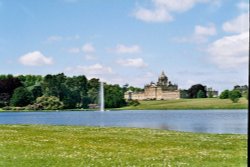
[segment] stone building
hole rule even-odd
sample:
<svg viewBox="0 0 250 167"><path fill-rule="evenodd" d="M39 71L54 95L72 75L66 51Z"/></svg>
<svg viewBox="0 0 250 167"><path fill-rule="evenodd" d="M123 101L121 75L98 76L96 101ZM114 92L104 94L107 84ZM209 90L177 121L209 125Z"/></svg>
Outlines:
<svg viewBox="0 0 250 167"><path fill-rule="evenodd" d="M127 100L131 100L129 99L136 100L160 100L175 99L179 99L180 97L180 90L179 92L178 87L176 84L172 84L169 80L168 82L168 77L162 72L158 79L158 81L156 84L153 82L144 86L144 91L142 92L134 92L130 90L126 92L125 91L124 98Z"/></svg>
<svg viewBox="0 0 250 167"><path fill-rule="evenodd" d="M206 91L207 95L206 93L207 97L211 97L209 98L214 97L218 97L219 92L217 90L213 90L213 88L207 88L207 93Z"/></svg>

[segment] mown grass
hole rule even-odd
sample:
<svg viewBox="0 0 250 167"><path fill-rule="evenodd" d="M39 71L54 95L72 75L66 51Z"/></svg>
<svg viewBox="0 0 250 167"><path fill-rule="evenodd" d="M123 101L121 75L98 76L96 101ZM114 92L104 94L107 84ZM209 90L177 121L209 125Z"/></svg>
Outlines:
<svg viewBox="0 0 250 167"><path fill-rule="evenodd" d="M196 167L207 166L221 167L237 166L247 166L247 135L217 134L205 134L181 132L147 129L125 128L107 128L91 127L69 126L17 125L0 125L0 166L8 167L9 166L21 167L32 166L68 166L99 166L103 167L114 166L188 166Z"/></svg>
<svg viewBox="0 0 250 167"><path fill-rule="evenodd" d="M136 106L129 106L121 108L121 109L132 110L139 110L150 109L148 110L155 109L161 110L172 109L247 109L248 107L248 100L245 98L240 98L239 102L237 103L232 103L232 101L228 99L210 98L201 98L199 99L186 99L166 100L162 100L158 101L154 100L150 101L140 101L140 104Z"/></svg>

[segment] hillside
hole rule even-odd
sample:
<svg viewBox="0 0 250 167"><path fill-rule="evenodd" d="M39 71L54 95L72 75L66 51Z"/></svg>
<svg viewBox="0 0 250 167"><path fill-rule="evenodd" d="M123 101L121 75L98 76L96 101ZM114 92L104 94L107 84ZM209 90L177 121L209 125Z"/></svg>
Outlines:
<svg viewBox="0 0 250 167"><path fill-rule="evenodd" d="M155 109L158 110L177 109L247 109L248 107L248 100L245 98L241 98L238 103L232 103L232 101L228 99L210 98L202 98L198 99L182 99L172 100L168 100L154 101L156 100L148 101L140 101L140 104L137 106L129 106L121 108L119 109L134 110L151 110Z"/></svg>

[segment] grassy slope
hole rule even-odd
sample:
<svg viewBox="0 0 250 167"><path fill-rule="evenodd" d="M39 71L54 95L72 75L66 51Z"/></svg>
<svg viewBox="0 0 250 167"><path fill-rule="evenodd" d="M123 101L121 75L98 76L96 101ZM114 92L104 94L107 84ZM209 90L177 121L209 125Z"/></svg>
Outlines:
<svg viewBox="0 0 250 167"><path fill-rule="evenodd" d="M111 166L191 166L195 167L206 166L246 166L247 158L247 135L236 135L200 134L159 130L145 129L123 128L107 128L67 126L12 125L0 125L0 166L61 166L102 166L104 167Z"/></svg>
<svg viewBox="0 0 250 167"><path fill-rule="evenodd" d="M241 98L238 103L232 103L232 101L228 99L210 98L206 98L202 99L184 99L172 100L152 101L140 101L140 105L136 106L130 106L122 108L120 109L160 109L158 110L165 109L247 109L248 106L246 98Z"/></svg>

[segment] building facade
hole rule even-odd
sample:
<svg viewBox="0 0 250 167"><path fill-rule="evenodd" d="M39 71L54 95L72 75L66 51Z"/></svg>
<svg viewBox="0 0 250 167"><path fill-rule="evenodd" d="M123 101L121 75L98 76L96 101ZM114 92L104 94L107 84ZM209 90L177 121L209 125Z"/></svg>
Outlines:
<svg viewBox="0 0 250 167"><path fill-rule="evenodd" d="M144 91L142 92L134 92L130 90L126 92L125 91L124 98L127 100L162 100L175 99L179 99L180 97L180 92L178 89L178 85L174 84L172 84L169 80L168 82L168 77L162 72L158 79L158 80L156 84L152 82L151 83L144 86Z"/></svg>

